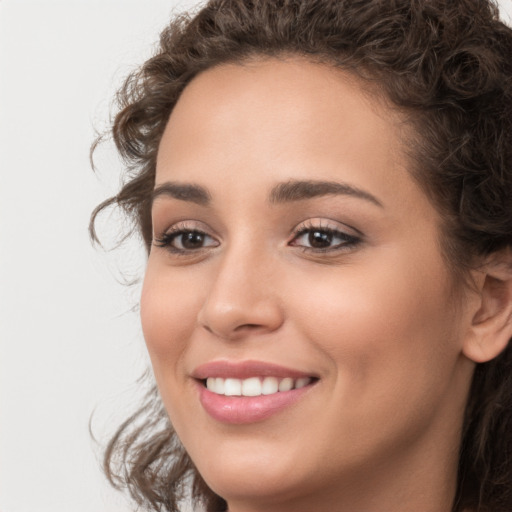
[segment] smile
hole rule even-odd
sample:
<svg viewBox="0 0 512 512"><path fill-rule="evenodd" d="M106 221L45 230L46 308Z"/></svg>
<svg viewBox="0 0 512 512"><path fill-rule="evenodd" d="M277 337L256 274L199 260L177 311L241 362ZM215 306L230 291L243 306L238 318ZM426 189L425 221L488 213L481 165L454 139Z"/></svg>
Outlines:
<svg viewBox="0 0 512 512"><path fill-rule="evenodd" d="M261 361L249 361L237 362L222 360L208 362L198 367L192 372L201 406L208 415L218 422L232 424L247 424L264 421L288 409L301 400L314 388L319 381L319 376L299 370Z"/></svg>
<svg viewBox="0 0 512 512"><path fill-rule="evenodd" d="M214 377L210 377L206 379L206 388L215 394L227 396L235 396L254 397L264 395L270 395L289 391L302 388L312 383L313 379L310 377L301 377L295 379L291 377L280 378L271 376L263 377L253 377L245 379Z"/></svg>

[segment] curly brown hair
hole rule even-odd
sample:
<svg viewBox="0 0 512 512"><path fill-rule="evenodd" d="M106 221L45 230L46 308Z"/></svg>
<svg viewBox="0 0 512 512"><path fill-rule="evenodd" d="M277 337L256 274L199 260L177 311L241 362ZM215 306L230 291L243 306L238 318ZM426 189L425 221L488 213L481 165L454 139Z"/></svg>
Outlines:
<svg viewBox="0 0 512 512"><path fill-rule="evenodd" d="M409 153L414 163L411 172L444 218L443 249L455 275L464 275L479 258L512 245L512 30L499 20L497 5L485 0L212 0L194 15L180 15L162 32L157 53L127 79L117 96L119 107L111 133L126 166L125 182L118 194L99 205L92 214L90 229L93 240L97 241L94 225L97 215L107 207L119 206L133 222L133 231L140 233L149 252L152 241L150 207L158 146L168 119L185 86L202 71L224 63L240 63L255 57L296 55L345 70L376 86L390 103L406 114L412 125ZM497 359L476 366L462 434L457 492L452 511L509 512L512 508L512 351L509 346ZM121 425L105 451L104 468L113 485L127 488L138 504L153 511L177 511L182 497L189 491L196 503L203 502L209 511L225 510L226 502L207 488L175 435L154 386L143 407Z"/></svg>

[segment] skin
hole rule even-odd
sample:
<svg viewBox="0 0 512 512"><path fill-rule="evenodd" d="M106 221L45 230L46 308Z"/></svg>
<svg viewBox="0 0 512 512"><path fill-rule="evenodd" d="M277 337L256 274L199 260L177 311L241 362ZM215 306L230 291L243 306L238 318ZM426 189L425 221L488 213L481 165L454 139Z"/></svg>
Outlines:
<svg viewBox="0 0 512 512"><path fill-rule="evenodd" d="M455 300L452 279L439 245L441 218L408 171L409 164L403 152L402 119L381 100L364 91L352 76L327 66L290 58L285 60L261 60L242 65L223 65L200 74L186 87L171 116L162 139L157 160L156 188L168 182L199 185L209 191L208 205L163 194L155 198L152 211L155 242L149 256L141 303L143 330L161 396L178 435L208 485L227 500L230 512L285 511L394 512L450 512L454 494L461 423L474 364L465 354L477 302L459 294ZM247 425L228 425L211 418L199 403L197 383L190 375L199 365L215 360L272 362L316 376L320 379L298 402L265 420ZM268 200L273 187L291 180L323 181L349 184L377 200L339 193L277 203ZM177 254L157 241L176 226L181 230L198 230L205 233L203 246ZM312 250L308 233L296 236L301 229L320 230L328 227L360 239L353 245L335 237L329 252ZM176 236L172 242L177 248L184 238Z"/></svg>

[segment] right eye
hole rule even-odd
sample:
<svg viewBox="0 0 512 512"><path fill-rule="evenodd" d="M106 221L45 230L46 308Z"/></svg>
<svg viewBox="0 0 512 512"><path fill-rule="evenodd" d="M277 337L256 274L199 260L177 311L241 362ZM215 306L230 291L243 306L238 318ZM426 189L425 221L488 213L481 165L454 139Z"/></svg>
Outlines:
<svg viewBox="0 0 512 512"><path fill-rule="evenodd" d="M179 228L175 230L171 230L165 233L160 237L154 240L155 245L165 248L174 253L182 254L194 252L209 247L217 247L220 243L209 235L202 231L195 229L187 229Z"/></svg>

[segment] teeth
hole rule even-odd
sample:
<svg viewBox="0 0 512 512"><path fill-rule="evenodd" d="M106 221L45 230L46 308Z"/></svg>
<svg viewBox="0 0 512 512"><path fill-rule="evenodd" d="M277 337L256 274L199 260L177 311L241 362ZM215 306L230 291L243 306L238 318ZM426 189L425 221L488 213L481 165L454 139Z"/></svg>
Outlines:
<svg viewBox="0 0 512 512"><path fill-rule="evenodd" d="M224 394L227 396L238 396L242 395L242 381L238 379L229 378L224 380Z"/></svg>
<svg viewBox="0 0 512 512"><path fill-rule="evenodd" d="M303 377L305 378L299 378L295 383L295 389L298 389L304 387L310 383L311 381L311 379L307 377Z"/></svg>
<svg viewBox="0 0 512 512"><path fill-rule="evenodd" d="M258 396L262 394L262 385L260 379L257 377L246 379L242 381L242 396Z"/></svg>
<svg viewBox="0 0 512 512"><path fill-rule="evenodd" d="M225 390L225 386L224 379L222 378L215 378L215 388L217 393L224 394Z"/></svg>
<svg viewBox="0 0 512 512"><path fill-rule="evenodd" d="M283 378L279 384L279 391L282 392L291 390L293 388L294 382L292 378Z"/></svg>
<svg viewBox="0 0 512 512"><path fill-rule="evenodd" d="M244 396L251 397L289 391L293 389L299 389L306 386L312 382L312 378L306 377L295 379L289 377L281 379L274 377L267 377L263 378L257 377L253 377L245 379L210 377L206 381L206 386L208 390L219 395L232 396Z"/></svg>
<svg viewBox="0 0 512 512"><path fill-rule="evenodd" d="M266 395L273 394L278 392L278 388L279 382L277 378L273 377L267 377L263 380L262 385L262 394Z"/></svg>

